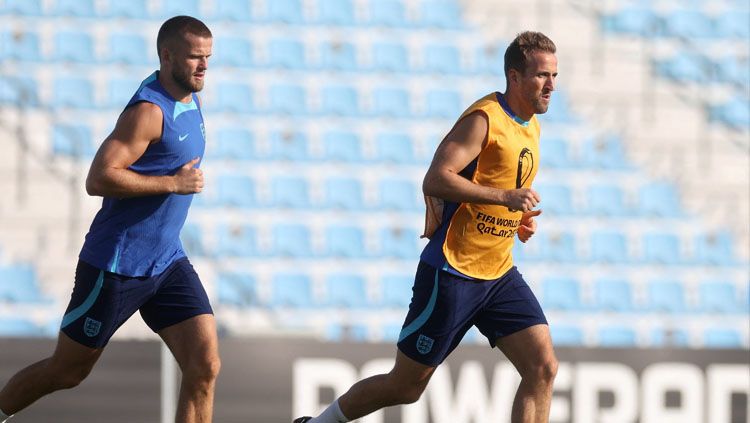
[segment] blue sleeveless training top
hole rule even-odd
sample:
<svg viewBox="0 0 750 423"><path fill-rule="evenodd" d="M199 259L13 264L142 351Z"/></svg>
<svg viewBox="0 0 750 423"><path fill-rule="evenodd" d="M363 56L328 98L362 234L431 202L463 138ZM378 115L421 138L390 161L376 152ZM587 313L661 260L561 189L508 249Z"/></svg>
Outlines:
<svg viewBox="0 0 750 423"><path fill-rule="evenodd" d="M121 199L105 197L100 210L94 218L79 256L81 260L103 270L128 276L150 276L161 273L175 260L185 256L179 235L186 218L193 195L164 194ZM205 129L196 94L192 94L191 103L182 103L175 100L159 83L157 70L143 82L125 108L144 101L159 106L163 114L162 135L160 141L149 145L143 155L128 168L142 175L173 175L186 163L197 157L203 157L205 146Z"/></svg>

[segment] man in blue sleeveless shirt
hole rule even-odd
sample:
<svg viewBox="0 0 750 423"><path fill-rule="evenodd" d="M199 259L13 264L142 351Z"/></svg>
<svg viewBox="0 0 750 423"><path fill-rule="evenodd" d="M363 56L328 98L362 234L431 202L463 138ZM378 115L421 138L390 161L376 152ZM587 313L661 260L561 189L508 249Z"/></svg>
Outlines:
<svg viewBox="0 0 750 423"><path fill-rule="evenodd" d="M156 40L161 69L145 79L120 116L113 131L102 144L92 163L86 183L87 193L104 197L102 207L95 217L80 253L72 296L63 319L56 349L52 356L18 372L0 392L0 423L46 394L78 385L91 371L111 336L135 311L139 311L146 324L162 338L174 355L183 373L176 422L211 422L215 382L220 366L216 328L212 310L199 278L187 258L179 238L193 195L202 191L204 181L199 165L205 149L205 131L197 92L202 89L212 46L212 33L200 20L186 16L178 16L165 21Z"/></svg>

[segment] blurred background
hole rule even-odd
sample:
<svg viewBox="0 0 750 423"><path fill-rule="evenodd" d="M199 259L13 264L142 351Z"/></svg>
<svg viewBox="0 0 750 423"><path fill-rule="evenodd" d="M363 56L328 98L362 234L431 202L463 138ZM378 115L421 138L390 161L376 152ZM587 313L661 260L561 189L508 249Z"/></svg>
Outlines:
<svg viewBox="0 0 750 423"><path fill-rule="evenodd" d="M338 361L362 374L388 365L362 367L367 360L390 359L408 307L414 273L424 241L420 239L424 210L420 184L436 147L463 110L479 97L505 89L502 54L521 30L541 30L558 45L559 76L549 113L542 115L541 167L534 185L542 197L539 233L527 244L516 244L514 259L544 307L563 366L557 383L565 389L553 407L552 422L620 421L745 422L750 418L750 314L750 3L746 0L129 0L0 0L0 246L0 384L31 358L50 354L71 291L77 254L101 199L87 196L83 184L93 155L142 79L158 68L155 36L164 19L183 13L203 19L215 36L203 99L208 142L202 163L207 189L195 198L181 239L212 300L223 344L225 382L217 397L217 421L288 422L294 413L327 403L347 387L350 379L318 380L307 393L296 389L307 368L326 368L305 356ZM158 339L136 315L116 333L112 365L159 373ZM464 351L448 364L460 382L465 364L479 362L491 381L495 362L508 364L474 329L463 340ZM367 422L490 422L495 417L438 413L429 389L421 413L405 408L373 417ZM698 394L674 383L696 373L668 370L661 383L646 383L649 366L665 362L691 367L705 383ZM276 369L284 374L271 402L265 385L251 376L229 384L241 369ZM39 402L38 408L55 416L22 421L88 421L66 407L66 401ZM103 369L85 394L105 397L110 413L118 396L97 385L118 387ZM145 413L125 421L159 421L159 402L138 408ZM124 345L143 345L145 362L130 362ZM159 379L134 377L133 386L152 386L158 399ZM607 375L595 389L587 396L587 374ZM615 374L586 366L611 361ZM653 409L646 405L650 393L663 400ZM468 399L478 384L464 384Z"/></svg>

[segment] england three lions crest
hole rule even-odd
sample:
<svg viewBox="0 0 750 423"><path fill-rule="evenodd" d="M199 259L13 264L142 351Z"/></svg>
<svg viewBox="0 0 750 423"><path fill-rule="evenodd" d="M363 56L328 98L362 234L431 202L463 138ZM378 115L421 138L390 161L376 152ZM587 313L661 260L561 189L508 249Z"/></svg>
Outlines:
<svg viewBox="0 0 750 423"><path fill-rule="evenodd" d="M420 334L418 338L416 343L417 351L422 354L428 354L432 349L434 341L433 339L424 335Z"/></svg>
<svg viewBox="0 0 750 423"><path fill-rule="evenodd" d="M89 337L93 337L99 334L101 326L101 322L87 317L85 320L83 327L84 333Z"/></svg>

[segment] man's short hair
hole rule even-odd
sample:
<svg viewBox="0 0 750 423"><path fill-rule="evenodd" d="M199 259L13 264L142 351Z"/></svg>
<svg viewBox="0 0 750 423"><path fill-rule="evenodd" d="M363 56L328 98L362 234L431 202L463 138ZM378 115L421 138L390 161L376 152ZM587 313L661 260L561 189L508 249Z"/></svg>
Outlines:
<svg viewBox="0 0 750 423"><path fill-rule="evenodd" d="M161 50L168 43L178 37L184 36L186 34L191 34L202 37L212 38L212 33L203 22L195 18L189 16L180 15L171 18L164 22L160 28L157 37L157 54L161 59Z"/></svg>
<svg viewBox="0 0 750 423"><path fill-rule="evenodd" d="M554 54L556 51L556 47L552 40L540 32L526 31L517 35L516 37L506 50L504 57L504 71L507 80L510 69L514 69L522 73L525 72L528 60L532 53L537 52L545 52Z"/></svg>

